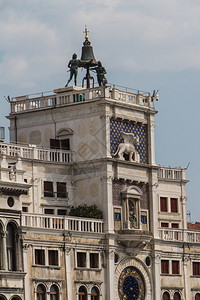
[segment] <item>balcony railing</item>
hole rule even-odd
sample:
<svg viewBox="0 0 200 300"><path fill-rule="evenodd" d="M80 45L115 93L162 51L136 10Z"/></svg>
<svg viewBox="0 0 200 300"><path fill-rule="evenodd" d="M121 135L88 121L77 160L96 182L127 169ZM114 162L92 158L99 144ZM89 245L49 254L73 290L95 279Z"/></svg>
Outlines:
<svg viewBox="0 0 200 300"><path fill-rule="evenodd" d="M104 233L104 224L103 220L92 219L86 218L82 218L67 216L62 216L64 217L46 215L32 214L23 213L22 216L22 226L27 227L45 229L47 229L73 231L79 232L98 233Z"/></svg>
<svg viewBox="0 0 200 300"><path fill-rule="evenodd" d="M174 241L190 243L200 243L200 231L193 231L177 229L170 229L167 228L163 229L159 229L159 236L162 240L169 241Z"/></svg>
<svg viewBox="0 0 200 300"><path fill-rule="evenodd" d="M14 144L4 143L0 143L0 153L8 156L24 158L29 159L33 159L52 162L63 162L68 163L72 162L72 156L71 151L60 150L54 149L46 149L34 146L25 146Z"/></svg>
<svg viewBox="0 0 200 300"><path fill-rule="evenodd" d="M153 99L148 92L143 92L132 90L136 92L129 91L126 87L125 91L114 86L113 87L109 86L102 86L89 89L82 88L78 87L71 87L71 89L67 88L59 89L54 91L55 93L50 95L44 96L44 92L39 95L29 95L13 98L11 102L11 113L18 113L26 111L44 109L43 108L64 106L65 105L74 103L75 104L93 100L104 99L104 98L117 101L123 103L131 104L135 104L148 107L153 108Z"/></svg>
<svg viewBox="0 0 200 300"><path fill-rule="evenodd" d="M175 180L181 180L186 179L185 174L185 169L177 168L173 168L159 167L157 174L158 178L164 179Z"/></svg>

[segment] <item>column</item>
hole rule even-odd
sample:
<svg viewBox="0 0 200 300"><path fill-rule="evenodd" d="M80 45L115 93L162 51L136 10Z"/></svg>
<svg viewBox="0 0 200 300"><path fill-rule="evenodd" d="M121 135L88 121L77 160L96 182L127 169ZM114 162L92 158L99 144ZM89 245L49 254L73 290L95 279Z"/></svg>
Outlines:
<svg viewBox="0 0 200 300"><path fill-rule="evenodd" d="M190 299L189 290L189 283L190 281L188 275L188 263L190 259L189 260L189 256L184 256L183 262L184 276L184 289L185 299Z"/></svg>
<svg viewBox="0 0 200 300"><path fill-rule="evenodd" d="M73 299L72 294L72 287L71 270L71 259L70 257L71 247L66 247L65 250L65 265L66 275L67 291L67 299L69 300Z"/></svg>
<svg viewBox="0 0 200 300"><path fill-rule="evenodd" d="M28 254L28 250L30 246L31 245L25 244L23 246L23 255L24 267L24 271L26 274L24 280L24 287L25 299L31 299L30 286L30 280L29 267L29 263L30 265L28 258L29 257Z"/></svg>
<svg viewBox="0 0 200 300"><path fill-rule="evenodd" d="M154 260L154 290L153 288L154 292L154 296L155 300L160 300L161 290L160 280L161 266L160 267L161 255L159 253L155 253Z"/></svg>
<svg viewBox="0 0 200 300"><path fill-rule="evenodd" d="M112 180L113 180L112 176L108 176L110 177L103 177L103 181L104 199L105 203L104 204L104 218L106 222L106 232L110 233L114 233L114 218L113 213L114 215L113 208L113 203L112 184Z"/></svg>
<svg viewBox="0 0 200 300"><path fill-rule="evenodd" d="M109 246L108 245L107 256L107 289L106 287L107 292L104 299L115 300L115 286L114 267L114 249ZM110 242L112 241L108 241L108 243Z"/></svg>
<svg viewBox="0 0 200 300"><path fill-rule="evenodd" d="M7 233L6 231L2 233L2 269L7 271L8 269L7 255L6 242L6 237Z"/></svg>

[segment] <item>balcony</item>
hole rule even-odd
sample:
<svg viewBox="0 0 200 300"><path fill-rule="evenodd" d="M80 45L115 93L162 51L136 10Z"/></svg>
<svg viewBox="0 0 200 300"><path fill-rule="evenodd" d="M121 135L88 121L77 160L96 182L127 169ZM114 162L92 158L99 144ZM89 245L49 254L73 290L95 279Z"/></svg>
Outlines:
<svg viewBox="0 0 200 300"><path fill-rule="evenodd" d="M163 229L159 229L159 236L162 240L167 241L179 242L194 243L200 243L200 231L195 231L180 229L170 229L167 228Z"/></svg>
<svg viewBox="0 0 200 300"><path fill-rule="evenodd" d="M4 142L0 143L0 154L7 155L5 156L18 157L27 159L31 159L40 160L46 162L54 162L67 163L71 163L72 161L72 155L71 151L60 150L54 149L47 149L39 147L27 145L28 146L17 145L19 144L3 143Z"/></svg>
<svg viewBox="0 0 200 300"><path fill-rule="evenodd" d="M157 170L157 175L159 179L176 180L181 181L179 180L184 180L186 181L185 169L177 168L173 168L159 167L158 172Z"/></svg>
<svg viewBox="0 0 200 300"><path fill-rule="evenodd" d="M88 102L94 100L98 100L107 99L117 101L117 102L148 107L153 109L153 99L148 92L140 91L121 87L117 89L114 84L113 86L104 86L87 89L79 87L72 87L62 88L54 90L53 94L48 95L44 95L44 93L33 95L27 95L19 97L12 98L11 105L11 114L15 114L23 112L44 109L54 107L60 107L65 106L69 104L73 104L75 105L80 104L83 102Z"/></svg>
<svg viewBox="0 0 200 300"><path fill-rule="evenodd" d="M36 229L48 229L46 230L68 231L90 233L104 233L104 224L103 220L95 219L83 218L67 216L56 216L33 214L22 213L22 227L28 227Z"/></svg>

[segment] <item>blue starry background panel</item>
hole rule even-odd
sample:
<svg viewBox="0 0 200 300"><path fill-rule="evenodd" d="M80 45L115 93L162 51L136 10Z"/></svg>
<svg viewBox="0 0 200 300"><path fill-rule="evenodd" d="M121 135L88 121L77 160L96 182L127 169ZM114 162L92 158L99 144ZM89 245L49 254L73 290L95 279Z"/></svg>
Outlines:
<svg viewBox="0 0 200 300"><path fill-rule="evenodd" d="M135 147L138 152L140 156L140 163L144 164L147 163L147 132L146 125L140 124L129 123L125 121L111 119L110 122L110 136L111 154L113 157L117 149L118 145L123 142L123 138L121 136L121 131L125 132L126 133L132 133L136 136L137 134L139 137L139 146Z"/></svg>

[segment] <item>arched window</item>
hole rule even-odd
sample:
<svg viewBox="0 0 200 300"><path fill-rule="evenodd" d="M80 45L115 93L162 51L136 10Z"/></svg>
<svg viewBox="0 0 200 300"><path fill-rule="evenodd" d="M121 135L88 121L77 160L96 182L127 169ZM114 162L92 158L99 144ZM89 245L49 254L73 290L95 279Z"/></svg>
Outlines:
<svg viewBox="0 0 200 300"><path fill-rule="evenodd" d="M37 300L45 300L45 296L46 292L45 287L41 284L39 284L37 288Z"/></svg>
<svg viewBox="0 0 200 300"><path fill-rule="evenodd" d="M0 300L7 300L7 298L5 296L1 295L0 296Z"/></svg>
<svg viewBox="0 0 200 300"><path fill-rule="evenodd" d="M99 300L99 291L97 287L93 287L91 291L91 300Z"/></svg>
<svg viewBox="0 0 200 300"><path fill-rule="evenodd" d="M8 270L12 271L16 271L17 269L17 265L16 248L17 244L14 224L10 223L7 226L6 244L7 250L7 254Z"/></svg>
<svg viewBox="0 0 200 300"><path fill-rule="evenodd" d="M78 296L79 294L79 300L87 300L87 291L85 287L83 286L82 285L79 289Z"/></svg>
<svg viewBox="0 0 200 300"><path fill-rule="evenodd" d="M200 293L197 293L195 296L195 300L200 300Z"/></svg>
<svg viewBox="0 0 200 300"><path fill-rule="evenodd" d="M50 300L59 300L59 291L57 286L56 285L52 285L50 289Z"/></svg>
<svg viewBox="0 0 200 300"><path fill-rule="evenodd" d="M14 297L10 300L21 300L21 298L19 297L15 297L17 296Z"/></svg>
<svg viewBox="0 0 200 300"><path fill-rule="evenodd" d="M163 300L170 300L170 296L168 292L164 292L163 296Z"/></svg>
<svg viewBox="0 0 200 300"><path fill-rule="evenodd" d="M181 300L181 296L180 296L179 292L175 292L174 297L173 299L176 300Z"/></svg>

